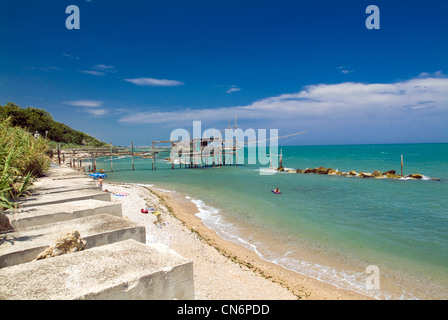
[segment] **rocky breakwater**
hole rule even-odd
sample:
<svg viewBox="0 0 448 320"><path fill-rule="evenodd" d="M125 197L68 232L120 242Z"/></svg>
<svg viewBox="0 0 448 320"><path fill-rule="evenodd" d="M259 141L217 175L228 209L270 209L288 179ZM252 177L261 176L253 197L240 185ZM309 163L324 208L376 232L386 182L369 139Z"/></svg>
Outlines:
<svg viewBox="0 0 448 320"><path fill-rule="evenodd" d="M374 170L373 172L359 172L352 170L346 172L340 171L336 169L323 167L300 169L290 170L292 169L287 170L282 166L278 168L277 167L277 171L282 172L296 173L305 174L310 174L329 175L336 176L357 177L362 178L385 179L390 179L413 180L429 180L440 181L440 178L430 178L418 173L401 176L402 175L397 174L395 170L391 170L383 172L378 170Z"/></svg>

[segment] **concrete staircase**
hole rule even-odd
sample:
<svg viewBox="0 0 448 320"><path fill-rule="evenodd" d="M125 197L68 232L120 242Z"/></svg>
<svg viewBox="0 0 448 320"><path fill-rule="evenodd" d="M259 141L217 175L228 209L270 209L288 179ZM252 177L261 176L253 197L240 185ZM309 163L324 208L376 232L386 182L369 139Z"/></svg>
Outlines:
<svg viewBox="0 0 448 320"><path fill-rule="evenodd" d="M110 193L101 191L91 178L69 168L53 166L47 176L36 182L32 196L20 202L20 209L15 213L7 212L14 230L10 232L0 234L0 299L43 300L74 299L194 299L193 264L165 246L157 244L146 244L145 227L122 218L121 204L111 203ZM86 243L84 250L36 261L36 257L62 236L77 230Z"/></svg>

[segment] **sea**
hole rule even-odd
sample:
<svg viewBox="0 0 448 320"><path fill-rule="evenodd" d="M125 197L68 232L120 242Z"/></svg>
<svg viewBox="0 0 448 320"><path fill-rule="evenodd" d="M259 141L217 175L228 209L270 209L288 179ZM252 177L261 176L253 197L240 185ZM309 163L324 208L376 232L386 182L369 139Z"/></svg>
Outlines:
<svg viewBox="0 0 448 320"><path fill-rule="evenodd" d="M269 168L269 164L251 163L218 167L180 168L178 164L172 170L172 164L161 156L156 159L156 170L152 170L152 158L135 157L133 171L130 157L113 157L113 172L110 172L110 157L97 160L97 168L103 168L108 176L105 181L148 185L170 192L177 197L194 203L197 208L196 215L209 227L213 229L222 237L256 252L261 258L298 273L333 285L339 288L352 290L375 299L448 299L448 143L434 144L397 144L306 146L287 146L279 147L286 172L277 172ZM379 179L326 175L292 173L297 169L323 167L346 171L366 172L394 170L401 174L401 157L403 157L403 175L422 173L422 180L400 179ZM278 187L282 194L270 192Z"/></svg>

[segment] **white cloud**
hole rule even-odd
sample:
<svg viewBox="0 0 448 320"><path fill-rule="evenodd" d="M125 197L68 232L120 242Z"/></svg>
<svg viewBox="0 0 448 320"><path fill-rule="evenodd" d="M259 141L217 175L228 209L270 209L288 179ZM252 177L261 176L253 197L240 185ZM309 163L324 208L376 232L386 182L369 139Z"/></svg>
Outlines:
<svg viewBox="0 0 448 320"><path fill-rule="evenodd" d="M47 66L43 67L30 67L24 68L24 70L29 71L42 71L47 72L54 71L58 71L62 70L61 68L53 66Z"/></svg>
<svg viewBox="0 0 448 320"><path fill-rule="evenodd" d="M125 79L125 81L141 86L180 86L184 84L185 83L175 80L160 79L148 78L137 78L133 79Z"/></svg>
<svg viewBox="0 0 448 320"><path fill-rule="evenodd" d="M226 93L230 93L240 91L241 89L236 86L231 86L226 92Z"/></svg>
<svg viewBox="0 0 448 320"><path fill-rule="evenodd" d="M99 64L92 66L92 69L97 70L109 72L115 72L115 66L111 65Z"/></svg>
<svg viewBox="0 0 448 320"><path fill-rule="evenodd" d="M259 120L266 122L280 121L291 123L310 121L314 123L331 123L338 122L342 124L382 123L394 121L418 121L423 116L437 117L437 113L448 111L448 78L439 76L435 77L430 75L426 77L420 76L409 80L392 83L367 83L347 82L336 84L320 84L307 86L297 93L285 94L256 101L249 105L223 108L205 109L179 110L163 112L141 112L127 115L121 118L120 122L131 123L142 123L180 125L189 125L194 120L198 120L214 122L226 119L230 116L237 115L239 120Z"/></svg>
<svg viewBox="0 0 448 320"><path fill-rule="evenodd" d="M74 56L66 53L63 53L63 57L64 56L71 59L79 60L79 57Z"/></svg>
<svg viewBox="0 0 448 320"><path fill-rule="evenodd" d="M104 76L105 74L104 72L92 70L81 70L78 72L83 73L84 73L97 76Z"/></svg>
<svg viewBox="0 0 448 320"><path fill-rule="evenodd" d="M82 107L92 108L99 107L103 105L103 101L93 100L76 100L74 101L67 101L63 103L73 106Z"/></svg>
<svg viewBox="0 0 448 320"><path fill-rule="evenodd" d="M103 76L107 74L108 73L116 73L116 71L115 66L112 65L98 64L91 67L91 70L79 70L79 72L96 76Z"/></svg>
<svg viewBox="0 0 448 320"><path fill-rule="evenodd" d="M95 116L100 116L105 115L109 113L109 110L108 110L104 108L98 108L101 107L104 103L105 102L98 100L76 100L72 101L67 101L62 103L72 106L77 107L77 111L81 111Z"/></svg>
<svg viewBox="0 0 448 320"><path fill-rule="evenodd" d="M346 74L353 73L354 71L349 68L342 66L340 66L335 69L338 69L341 73Z"/></svg>
<svg viewBox="0 0 448 320"><path fill-rule="evenodd" d="M93 115L96 116L101 116L106 114L109 112L105 109L88 109L87 111L88 113Z"/></svg>

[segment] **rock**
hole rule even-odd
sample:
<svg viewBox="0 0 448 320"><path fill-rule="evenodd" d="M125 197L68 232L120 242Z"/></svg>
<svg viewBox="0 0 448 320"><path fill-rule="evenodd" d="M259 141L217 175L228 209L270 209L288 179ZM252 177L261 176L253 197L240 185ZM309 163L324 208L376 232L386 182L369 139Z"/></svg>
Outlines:
<svg viewBox="0 0 448 320"><path fill-rule="evenodd" d="M301 173L304 172L300 169L297 169L296 172L297 173Z"/></svg>
<svg viewBox="0 0 448 320"><path fill-rule="evenodd" d="M407 175L406 177L414 179L418 179L419 180L423 178L423 175L419 174L410 174L412 175Z"/></svg>
<svg viewBox="0 0 448 320"><path fill-rule="evenodd" d="M348 175L353 176L357 176L358 174L356 171L352 170L350 171L349 171Z"/></svg>
<svg viewBox="0 0 448 320"><path fill-rule="evenodd" d="M371 173L359 172L357 176L363 178L371 178L372 176L372 174Z"/></svg>
<svg viewBox="0 0 448 320"><path fill-rule="evenodd" d="M390 171L383 172L382 175L386 175L387 173L395 175L396 173L396 171L394 170L388 170Z"/></svg>
<svg viewBox="0 0 448 320"><path fill-rule="evenodd" d="M316 168L315 169L315 173L320 174L328 174L329 171L333 169L329 168L326 168L321 166L322 167Z"/></svg>
<svg viewBox="0 0 448 320"><path fill-rule="evenodd" d="M84 250L86 242L82 239L78 231L73 231L60 238L56 240L55 244L49 247L43 252L38 255L36 259L39 260L64 254Z"/></svg>
<svg viewBox="0 0 448 320"><path fill-rule="evenodd" d="M387 177L385 178L396 179L400 179L401 177L402 176L398 175L392 173L386 172L385 176Z"/></svg>
<svg viewBox="0 0 448 320"><path fill-rule="evenodd" d="M3 213L3 209L0 209L0 232L12 230L12 226L11 226L9 218Z"/></svg>
<svg viewBox="0 0 448 320"><path fill-rule="evenodd" d="M315 169L306 168L302 173L307 174L312 173L316 173Z"/></svg>
<svg viewBox="0 0 448 320"><path fill-rule="evenodd" d="M283 168L285 167L281 166L277 168L277 171L281 172L286 170Z"/></svg>
<svg viewBox="0 0 448 320"><path fill-rule="evenodd" d="M332 169L330 169L327 174L330 175L336 175L341 174L338 170Z"/></svg>
<svg viewBox="0 0 448 320"><path fill-rule="evenodd" d="M378 178L376 177L381 177L384 175L378 170L374 170L372 173L372 177Z"/></svg>

